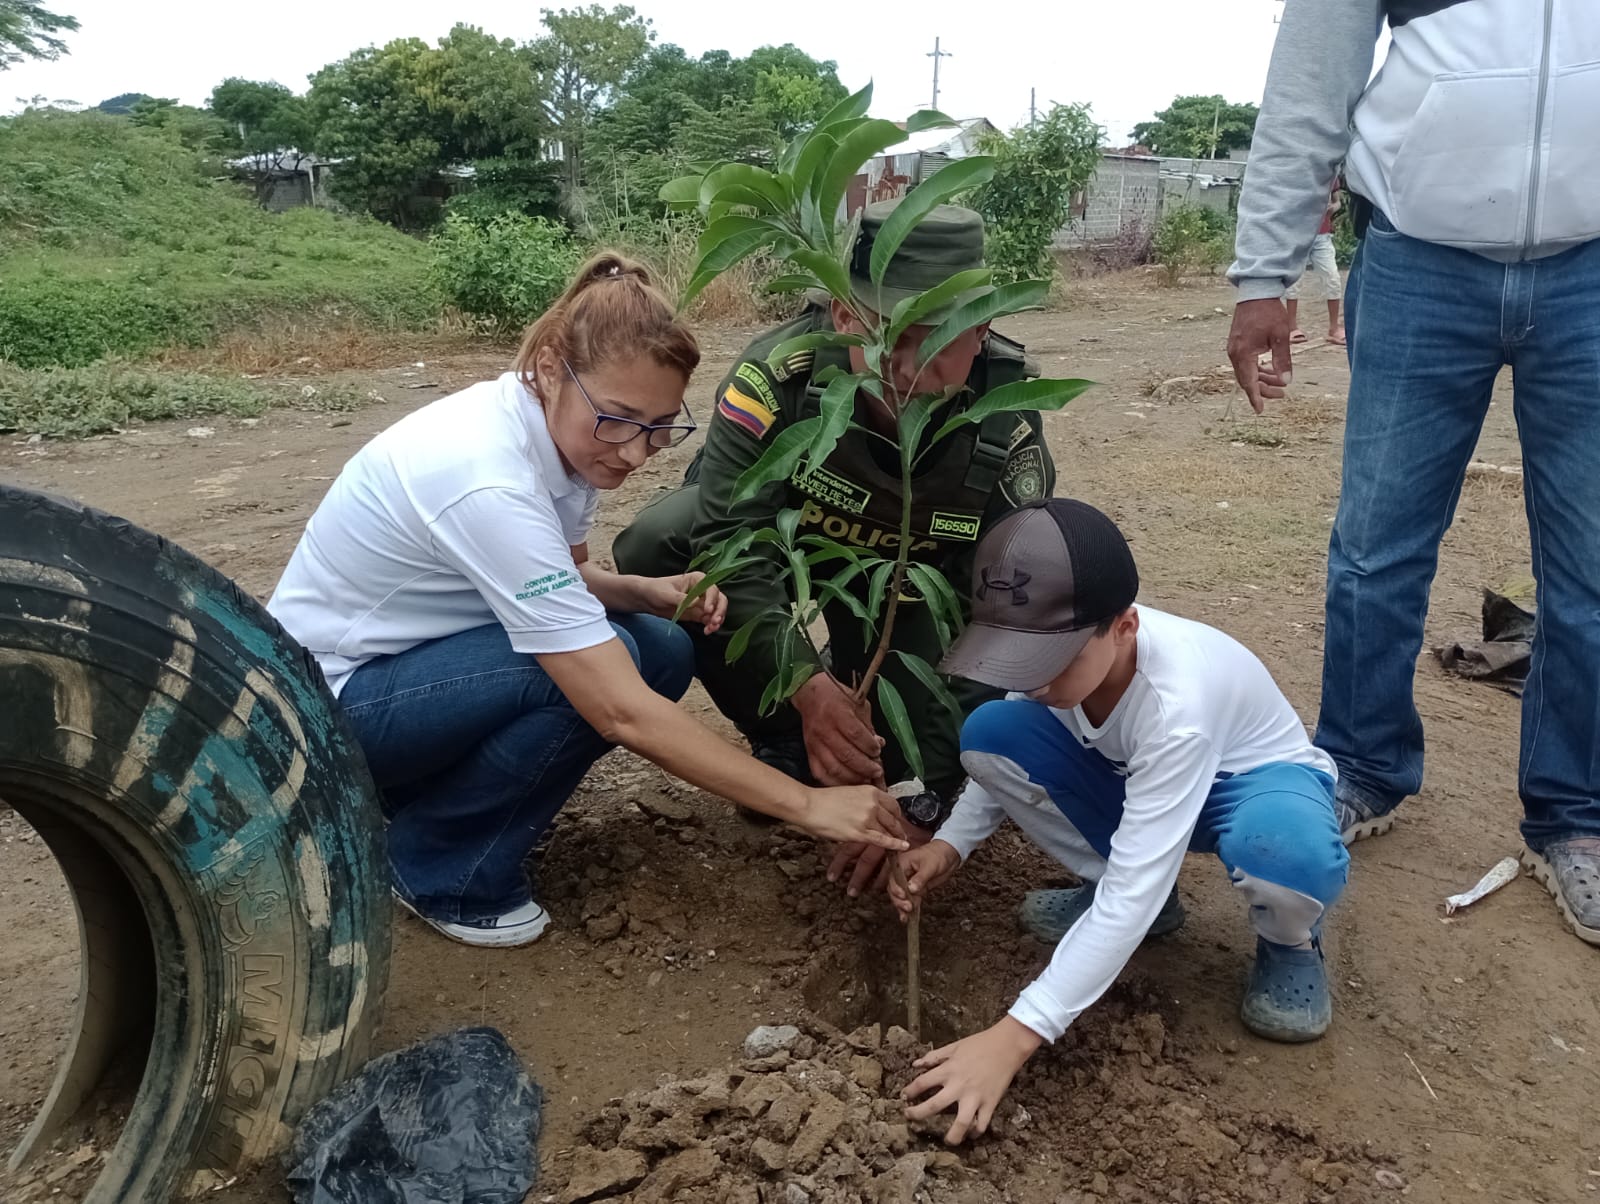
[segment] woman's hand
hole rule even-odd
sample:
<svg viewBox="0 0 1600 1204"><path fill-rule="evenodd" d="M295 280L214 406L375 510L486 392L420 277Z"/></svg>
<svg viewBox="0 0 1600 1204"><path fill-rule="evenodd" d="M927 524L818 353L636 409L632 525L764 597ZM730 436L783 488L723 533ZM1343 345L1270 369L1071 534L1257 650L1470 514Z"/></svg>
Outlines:
<svg viewBox="0 0 1600 1204"><path fill-rule="evenodd" d="M808 832L822 839L839 842L862 843L897 852L911 847L904 836L898 802L884 791L871 785L808 789L804 812L796 822Z"/></svg>
<svg viewBox="0 0 1600 1204"><path fill-rule="evenodd" d="M700 572L687 572L676 576L644 579L648 612L661 617L679 621L701 623L706 634L712 634L721 628L727 612L727 599L716 586L710 586L680 615L678 611L685 598L706 575Z"/></svg>

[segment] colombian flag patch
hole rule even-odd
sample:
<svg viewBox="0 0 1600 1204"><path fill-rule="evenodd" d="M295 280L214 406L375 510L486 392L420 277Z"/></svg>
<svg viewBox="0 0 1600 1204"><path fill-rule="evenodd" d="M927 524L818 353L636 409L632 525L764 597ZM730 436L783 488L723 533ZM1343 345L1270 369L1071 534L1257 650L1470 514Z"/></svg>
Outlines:
<svg viewBox="0 0 1600 1204"><path fill-rule="evenodd" d="M719 403L718 409L720 414L738 424L758 439L763 438L775 421L776 416L770 408L742 391L731 383L725 390Z"/></svg>

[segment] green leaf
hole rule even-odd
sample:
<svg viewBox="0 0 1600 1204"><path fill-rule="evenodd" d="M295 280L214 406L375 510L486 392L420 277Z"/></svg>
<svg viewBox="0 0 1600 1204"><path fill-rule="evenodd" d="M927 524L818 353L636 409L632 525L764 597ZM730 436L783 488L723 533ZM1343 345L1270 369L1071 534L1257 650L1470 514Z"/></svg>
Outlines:
<svg viewBox="0 0 1600 1204"><path fill-rule="evenodd" d="M819 596L834 601L846 607L853 615L864 623L871 625L874 619L861 599L844 588L837 579L824 582L819 589Z"/></svg>
<svg viewBox="0 0 1600 1204"><path fill-rule="evenodd" d="M792 239L767 219L743 216L729 216L710 226L700 242L710 249L703 254L679 302L680 311L687 308L690 303L717 275L766 247L771 246L781 255L792 243ZM723 238L712 246L706 239L715 229ZM730 223L742 223L737 231Z"/></svg>
<svg viewBox="0 0 1600 1204"><path fill-rule="evenodd" d="M873 93L873 82L869 81L862 89L840 101L819 120L814 128L820 131L838 123L863 117L868 113Z"/></svg>
<svg viewBox="0 0 1600 1204"><path fill-rule="evenodd" d="M861 550L840 543L825 536L817 535L807 535L800 540L800 544L816 549L808 558L813 565L831 560L840 559L848 560L859 569L862 555Z"/></svg>
<svg viewBox="0 0 1600 1204"><path fill-rule="evenodd" d="M798 508L786 508L778 514L776 521L776 528L781 540L781 546L787 550L794 546L801 512Z"/></svg>
<svg viewBox="0 0 1600 1204"><path fill-rule="evenodd" d="M989 284L993 278L993 269L981 268L959 272L934 287L906 299L896 305L884 334L884 340L892 346L911 326L918 324L928 315L955 301L962 293Z"/></svg>
<svg viewBox="0 0 1600 1204"><path fill-rule="evenodd" d="M866 341L863 336L832 331L813 331L793 337L778 344L768 355L768 364L775 368L782 365L789 357L803 351L832 347L864 346Z"/></svg>
<svg viewBox="0 0 1600 1204"><path fill-rule="evenodd" d="M816 176L838 146L837 138L819 127L806 137L794 168L795 187L803 196L815 194L814 184Z"/></svg>
<svg viewBox="0 0 1600 1204"><path fill-rule="evenodd" d="M918 352L918 366L924 366L953 341L964 332L1003 316L1024 310L1042 307L1048 295L1049 283L1039 280L1026 280L1002 286L994 291L960 307L927 336Z"/></svg>
<svg viewBox="0 0 1600 1204"><path fill-rule="evenodd" d="M978 422L996 412L1034 410L1044 412L1060 410L1096 382L1079 379L1034 379L1013 382L990 391L965 410L946 421L934 435L935 443L962 426Z"/></svg>
<svg viewBox="0 0 1600 1204"><path fill-rule="evenodd" d="M923 433L936 407L946 401L941 394L923 394L914 397L903 406L898 417L899 446L902 456L910 456L915 454Z"/></svg>
<svg viewBox="0 0 1600 1204"><path fill-rule="evenodd" d="M744 569L759 565L770 565L770 561L765 557L757 556L746 556L725 564L712 571L708 571L685 595L675 610L674 619L679 619L708 590Z"/></svg>
<svg viewBox="0 0 1600 1204"><path fill-rule="evenodd" d="M855 408L855 397L860 384L867 374L843 374L833 378L824 389L819 402L821 425L808 446L805 455L808 469L821 466L831 456L843 434L847 430Z"/></svg>
<svg viewBox="0 0 1600 1204"><path fill-rule="evenodd" d="M995 159L987 156L973 156L949 163L908 193L885 222L874 241L870 259L870 277L875 286L880 284L894 254L914 228L937 206L992 179L995 173Z"/></svg>
<svg viewBox="0 0 1600 1204"><path fill-rule="evenodd" d="M948 648L962 624L960 603L943 574L927 565L911 561L907 567L907 575L927 606L943 648Z"/></svg>
<svg viewBox="0 0 1600 1204"><path fill-rule="evenodd" d="M785 428L771 443L758 461L743 473L735 483L732 499L734 505L748 500L766 486L776 481L788 479L823 422L819 417L800 421Z"/></svg>
<svg viewBox="0 0 1600 1204"><path fill-rule="evenodd" d="M802 273L779 276L768 282L765 290L769 293L775 294L825 288L820 281L812 274Z"/></svg>
<svg viewBox="0 0 1600 1204"><path fill-rule="evenodd" d="M693 209L698 207L702 175L691 175L677 178L668 182L661 187L658 197L670 207L677 210Z"/></svg>
<svg viewBox="0 0 1600 1204"><path fill-rule="evenodd" d="M830 295L848 304L853 304L853 296L848 269L829 253L807 248L793 250L788 256L789 261L816 275Z"/></svg>
<svg viewBox="0 0 1600 1204"><path fill-rule="evenodd" d="M963 712L960 704L933 667L920 656L895 648L896 654L917 679L923 684L940 704L946 708L958 725L963 721Z"/></svg>
<svg viewBox="0 0 1600 1204"><path fill-rule="evenodd" d="M812 604L812 590L810 569L803 554L797 548L790 546L786 550L795 601L803 613Z"/></svg>
<svg viewBox="0 0 1600 1204"><path fill-rule="evenodd" d="M959 122L940 111L929 109L916 112L906 121L906 135L913 135L929 129L944 128L959 128Z"/></svg>
<svg viewBox="0 0 1600 1204"><path fill-rule="evenodd" d="M703 178L698 195L700 206L705 207L714 202L725 201L740 204L752 204L773 214L783 214L792 209L794 200L781 185L773 173L748 164L730 163L718 167Z"/></svg>
<svg viewBox="0 0 1600 1204"><path fill-rule="evenodd" d="M874 570L869 585L868 610L875 616L882 613L886 595L897 563L892 560L886 560Z"/></svg>
<svg viewBox="0 0 1600 1204"><path fill-rule="evenodd" d="M740 627L731 638L725 651L725 663L732 664L743 656L757 627L771 616L764 612L755 616Z"/></svg>
<svg viewBox="0 0 1600 1204"><path fill-rule="evenodd" d="M737 557L744 552L755 538L757 533L753 529L747 528L706 548L693 558L688 567L692 570L708 570Z"/></svg>
<svg viewBox="0 0 1600 1204"><path fill-rule="evenodd" d="M839 209L851 180L857 175L868 160L905 137L904 131L893 122L877 119L866 121L845 135L820 176L820 182L813 190L820 215L830 222Z"/></svg>
<svg viewBox="0 0 1600 1204"><path fill-rule="evenodd" d="M899 744L908 764L915 776L922 778L925 772L922 756L904 701L898 690L886 676L879 675L876 684L878 702L892 732Z"/></svg>

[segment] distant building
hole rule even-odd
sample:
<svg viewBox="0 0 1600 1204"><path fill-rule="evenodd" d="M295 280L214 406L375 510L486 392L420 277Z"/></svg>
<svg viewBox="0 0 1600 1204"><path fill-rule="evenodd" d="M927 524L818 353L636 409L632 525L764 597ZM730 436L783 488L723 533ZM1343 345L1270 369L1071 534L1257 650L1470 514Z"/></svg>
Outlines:
<svg viewBox="0 0 1600 1204"><path fill-rule="evenodd" d="M228 165L235 178L250 184L262 206L272 212L281 212L292 208L306 206L325 207L331 203L327 191L327 181L337 161L321 159L312 154L288 149L267 154L247 156L229 161Z"/></svg>

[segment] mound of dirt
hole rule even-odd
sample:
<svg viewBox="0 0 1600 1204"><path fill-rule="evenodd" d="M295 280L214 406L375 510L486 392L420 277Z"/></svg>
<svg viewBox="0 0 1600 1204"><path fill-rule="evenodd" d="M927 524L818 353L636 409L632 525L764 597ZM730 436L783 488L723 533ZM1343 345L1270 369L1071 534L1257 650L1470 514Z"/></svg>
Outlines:
<svg viewBox="0 0 1600 1204"><path fill-rule="evenodd" d="M872 1025L845 1034L815 1015L800 1016L785 1048L690 1079L670 1078L609 1103L581 1126L582 1143L551 1167L544 1198L566 1204L612 1199L745 1204L995 1204L1021 1197L1079 1204L1105 1200L1175 1204L1342 1204L1387 1198L1396 1178L1369 1152L1324 1145L1306 1126L1211 1099L1207 1085L1169 1047L1165 1021L1149 995L1122 986L1077 1023L1055 1050L1045 1053L1019 1077L986 1137L956 1151L940 1142L951 1117L908 1123L898 1092L915 1076L910 1064L925 1050L903 1028Z"/></svg>

